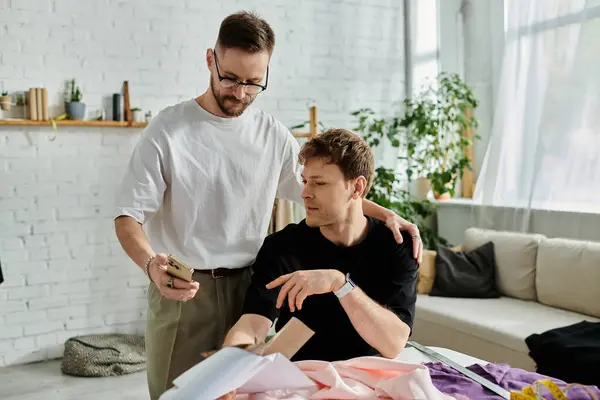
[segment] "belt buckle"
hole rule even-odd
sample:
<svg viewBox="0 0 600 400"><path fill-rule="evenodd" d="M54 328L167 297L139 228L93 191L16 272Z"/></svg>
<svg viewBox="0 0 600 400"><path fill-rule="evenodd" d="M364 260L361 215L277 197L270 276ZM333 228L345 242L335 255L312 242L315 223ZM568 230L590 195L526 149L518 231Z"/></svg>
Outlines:
<svg viewBox="0 0 600 400"><path fill-rule="evenodd" d="M215 273L216 269L211 269L211 274L214 280L215 279L219 279L223 277L222 275L217 275L219 274L215 275Z"/></svg>

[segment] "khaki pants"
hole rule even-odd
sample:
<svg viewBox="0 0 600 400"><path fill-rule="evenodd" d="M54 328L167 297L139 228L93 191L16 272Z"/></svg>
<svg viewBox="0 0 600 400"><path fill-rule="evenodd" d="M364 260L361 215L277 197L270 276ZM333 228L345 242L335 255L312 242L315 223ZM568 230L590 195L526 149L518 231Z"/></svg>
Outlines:
<svg viewBox="0 0 600 400"><path fill-rule="evenodd" d="M154 284L150 285L148 292L148 318L146 334L147 368L147 377L151 400L158 399L161 394L171 387L174 379L200 361L202 352L213 350L221 346L228 331L237 321L241 315L244 298L250 282L250 267L244 270L215 280L210 274L194 273L194 278L199 284L199 289L194 298L186 302L173 301L162 296Z"/></svg>

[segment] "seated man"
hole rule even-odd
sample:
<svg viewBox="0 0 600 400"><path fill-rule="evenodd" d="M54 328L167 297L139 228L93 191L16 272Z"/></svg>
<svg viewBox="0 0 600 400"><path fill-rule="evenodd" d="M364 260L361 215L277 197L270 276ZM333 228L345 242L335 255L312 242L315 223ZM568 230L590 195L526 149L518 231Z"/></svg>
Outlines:
<svg viewBox="0 0 600 400"><path fill-rule="evenodd" d="M376 354L389 358L395 358L404 347L411 332L416 300L417 261L412 256L412 238L404 232L403 244L398 245L391 231L381 223L364 215L361 204L372 183L374 172L374 162L370 148L360 137L346 130L334 129L319 135L304 145L298 158L303 167L303 194L307 218L298 224L292 224L266 238L253 266L254 271L240 320L231 328L223 346L263 343L275 318L279 331L294 315L316 333L293 357L292 361L309 359L331 361Z"/></svg>

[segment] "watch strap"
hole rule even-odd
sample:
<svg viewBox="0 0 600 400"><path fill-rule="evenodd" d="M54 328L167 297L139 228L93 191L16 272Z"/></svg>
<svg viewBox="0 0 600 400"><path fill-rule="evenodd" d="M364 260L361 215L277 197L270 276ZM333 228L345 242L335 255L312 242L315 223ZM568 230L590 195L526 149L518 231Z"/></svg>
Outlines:
<svg viewBox="0 0 600 400"><path fill-rule="evenodd" d="M338 297L338 299L343 297L353 290L356 285L355 284L350 278L349 274L350 273L346 274L346 281L342 287L333 293Z"/></svg>

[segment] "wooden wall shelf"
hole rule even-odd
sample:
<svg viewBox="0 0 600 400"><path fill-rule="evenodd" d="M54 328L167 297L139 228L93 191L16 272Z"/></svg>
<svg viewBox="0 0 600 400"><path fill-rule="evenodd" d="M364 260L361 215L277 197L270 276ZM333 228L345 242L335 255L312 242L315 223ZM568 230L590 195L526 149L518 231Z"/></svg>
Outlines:
<svg viewBox="0 0 600 400"><path fill-rule="evenodd" d="M125 121L113 121L105 120L107 121L89 120L59 120L55 122L57 126L91 127L112 127L135 128L141 128L146 127L148 123L144 122L134 122L130 123ZM19 119L0 119L0 126L51 126L51 121L38 121Z"/></svg>

